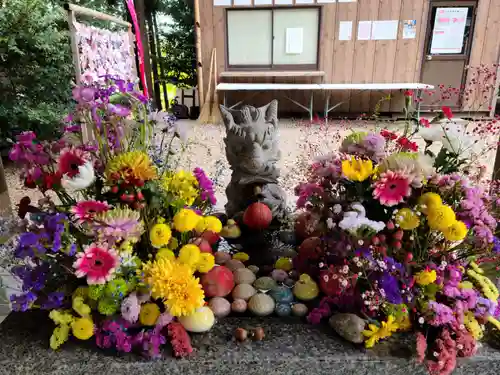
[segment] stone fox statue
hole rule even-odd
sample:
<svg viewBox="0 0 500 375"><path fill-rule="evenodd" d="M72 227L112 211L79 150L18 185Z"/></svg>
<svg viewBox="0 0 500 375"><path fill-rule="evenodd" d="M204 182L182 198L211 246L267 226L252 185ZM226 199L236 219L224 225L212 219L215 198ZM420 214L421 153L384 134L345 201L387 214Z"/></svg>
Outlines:
<svg viewBox="0 0 500 375"><path fill-rule="evenodd" d="M225 207L227 213L230 217L237 213L246 209L250 203L258 200L266 204L271 208L274 218L281 218L285 215L286 201L286 194L278 185L279 170L276 165L280 158L280 151L278 145L278 137L277 100L273 101L267 105L259 108L244 106L239 110L231 110L223 106L220 107L227 134L224 140L226 148L226 155L232 170L231 180L226 189L228 202Z"/></svg>

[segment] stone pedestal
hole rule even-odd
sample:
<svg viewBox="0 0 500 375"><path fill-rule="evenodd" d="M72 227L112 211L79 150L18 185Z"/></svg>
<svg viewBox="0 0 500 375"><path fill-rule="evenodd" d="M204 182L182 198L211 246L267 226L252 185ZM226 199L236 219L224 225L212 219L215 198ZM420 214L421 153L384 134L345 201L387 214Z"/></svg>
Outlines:
<svg viewBox="0 0 500 375"><path fill-rule="evenodd" d="M11 315L0 327L0 374L42 374L73 375L94 374L105 375L196 374L206 374L291 375L373 375L377 374L394 375L422 375L427 373L422 365L415 363L413 353L413 340L407 336L396 336L370 350L347 343L336 336L329 327L315 328L296 319L270 318L243 318L229 317L219 322L209 333L192 335L192 343L195 350L191 358L178 360L170 357L168 347L164 349L165 358L148 362L136 355L115 356L96 349L91 342L72 340L56 352L49 349L48 338L53 325L48 321L41 321L29 313ZM454 375L470 374L495 375L500 372L500 353L485 345L474 358L460 361ZM235 343L233 332L238 327L251 327L264 326L266 336L263 342Z"/></svg>

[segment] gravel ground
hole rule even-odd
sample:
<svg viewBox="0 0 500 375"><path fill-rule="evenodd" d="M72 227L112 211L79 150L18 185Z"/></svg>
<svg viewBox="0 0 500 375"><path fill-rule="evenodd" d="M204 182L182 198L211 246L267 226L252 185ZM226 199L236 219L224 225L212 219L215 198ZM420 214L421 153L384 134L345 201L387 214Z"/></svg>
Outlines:
<svg viewBox="0 0 500 375"><path fill-rule="evenodd" d="M402 122L390 122L378 123L363 121L332 121L327 124L314 125L304 122L285 120L280 123L279 129L282 158L280 164L282 185L289 196L289 204L292 205L295 200L293 194L293 187L304 178L306 167L314 156L327 153L338 148L341 138L355 130L371 130L383 128L396 129L404 127ZM197 166L203 168L210 177L216 181L216 195L218 200L217 209L222 209L225 202L225 188L230 180L231 171L226 160L223 140L225 133L224 127L215 125L201 125L191 121L182 121L182 125L188 128L189 139L185 149L182 153L176 156L179 168L192 169ZM26 189L19 180L19 171L12 165L6 165L5 170L11 200L13 207L23 196L29 196L34 202L43 196L36 190ZM491 177L495 152L491 151L483 156L479 162L487 166L487 175ZM423 141L416 140L423 146Z"/></svg>

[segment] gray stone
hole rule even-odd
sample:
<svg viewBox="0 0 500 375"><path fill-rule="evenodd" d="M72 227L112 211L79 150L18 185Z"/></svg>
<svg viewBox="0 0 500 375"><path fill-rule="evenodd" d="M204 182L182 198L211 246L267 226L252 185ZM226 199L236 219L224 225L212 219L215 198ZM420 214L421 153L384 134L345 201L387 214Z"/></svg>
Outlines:
<svg viewBox="0 0 500 375"><path fill-rule="evenodd" d="M31 313L11 314L0 327L0 375L87 375L91 374L108 375L150 375L154 374L221 375L243 372L247 375L375 375L380 374L403 375L427 375L426 369L415 361L415 344L413 335L396 335L379 343L371 350L348 344L334 335L328 327L309 325L297 318L258 317L248 318L228 317L218 322L209 332L191 335L194 352L189 358L177 360L171 358L169 346L165 346L162 351L165 358L149 362L135 354L117 355L97 349L92 339L85 342L73 340L65 344L56 352L49 349L49 338L54 325L47 319L36 319ZM459 359L454 375L497 375L500 371L500 353L485 344L475 356L469 359ZM234 332L237 327L249 328L264 327L266 337L263 341L238 343L234 339Z"/></svg>
<svg viewBox="0 0 500 375"><path fill-rule="evenodd" d="M284 243L288 245L296 245L296 241L297 243L295 232L292 230L284 230L286 231L281 231L279 235L279 239Z"/></svg>
<svg viewBox="0 0 500 375"><path fill-rule="evenodd" d="M364 341L364 337L362 333L365 328L366 323L363 319L358 316L354 314L342 313L333 315L329 320L329 325L342 337L348 341L354 343L361 343Z"/></svg>
<svg viewBox="0 0 500 375"><path fill-rule="evenodd" d="M274 218L281 218L285 215L286 203L286 194L278 185L279 170L277 164L281 156L278 144L278 137L277 100L273 101L267 105L259 108L244 106L239 110L231 110L221 105L221 113L226 129L226 136L224 140L226 147L226 155L232 171L231 180L226 189L228 202L225 207L227 215L231 217L238 212L245 210L249 203L256 198L270 207Z"/></svg>

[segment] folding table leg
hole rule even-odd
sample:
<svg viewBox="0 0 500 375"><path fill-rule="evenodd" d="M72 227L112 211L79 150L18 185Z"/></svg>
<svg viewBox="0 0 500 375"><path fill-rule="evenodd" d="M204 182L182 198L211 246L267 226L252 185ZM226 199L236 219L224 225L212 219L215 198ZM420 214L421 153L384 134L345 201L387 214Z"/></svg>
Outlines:
<svg viewBox="0 0 500 375"><path fill-rule="evenodd" d="M422 91L421 89L417 89L416 92L416 102L417 120L420 120L421 102L422 98Z"/></svg>
<svg viewBox="0 0 500 375"><path fill-rule="evenodd" d="M311 124L313 120L313 91L311 91L310 104L309 109L310 119Z"/></svg>
<svg viewBox="0 0 500 375"><path fill-rule="evenodd" d="M329 105L330 93L327 93L326 98L326 100L324 112L325 124L329 123L328 122L329 109Z"/></svg>

